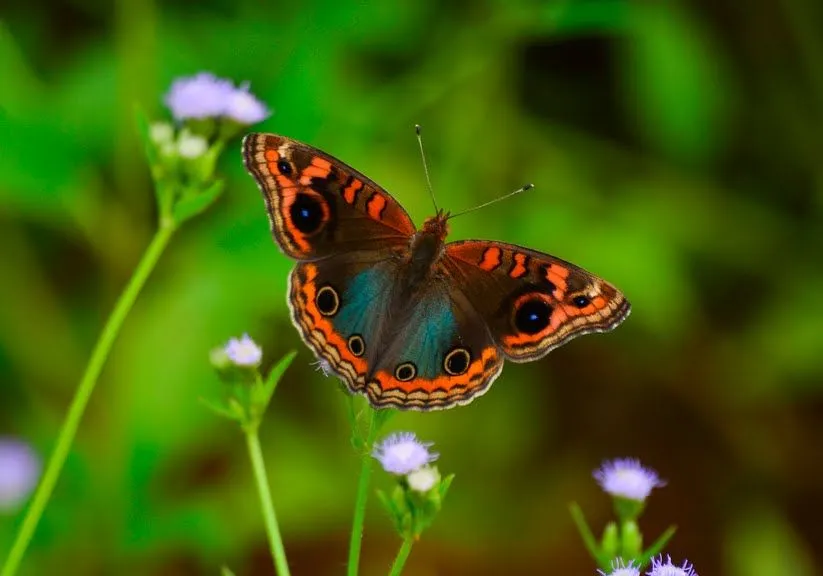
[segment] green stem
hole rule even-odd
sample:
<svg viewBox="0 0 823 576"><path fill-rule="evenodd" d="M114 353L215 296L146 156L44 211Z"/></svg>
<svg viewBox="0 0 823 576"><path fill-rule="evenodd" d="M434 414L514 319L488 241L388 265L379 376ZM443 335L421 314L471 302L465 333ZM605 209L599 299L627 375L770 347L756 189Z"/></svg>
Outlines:
<svg viewBox="0 0 823 576"><path fill-rule="evenodd" d="M347 576L357 576L358 573L366 505L368 497L369 484L372 468L372 461L371 450L379 428L376 421L376 411L368 407L369 417L366 442L361 457L361 467L357 491L350 543Z"/></svg>
<svg viewBox="0 0 823 576"><path fill-rule="evenodd" d="M405 538L399 550L391 569L390 576L400 576L406 561L410 553L414 540L411 538Z"/></svg>
<svg viewBox="0 0 823 576"><path fill-rule="evenodd" d="M120 296L99 337L81 380L77 388L41 480L38 486L3 567L0 576L12 576L16 573L44 510L49 501L75 437L79 425L108 355L129 311L172 236L175 229L174 223L164 221L151 241L125 289Z"/></svg>
<svg viewBox="0 0 823 576"><path fill-rule="evenodd" d="M275 513L270 491L261 448L256 428L246 429L246 437L248 449L261 501L263 515L269 539L269 544L277 576L289 576L289 570L284 547Z"/></svg>

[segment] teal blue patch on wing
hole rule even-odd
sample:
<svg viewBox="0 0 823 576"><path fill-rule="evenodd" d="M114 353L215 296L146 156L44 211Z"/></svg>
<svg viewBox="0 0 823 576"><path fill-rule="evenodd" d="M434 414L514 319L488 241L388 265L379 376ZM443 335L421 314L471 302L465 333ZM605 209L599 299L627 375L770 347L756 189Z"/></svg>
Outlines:
<svg viewBox="0 0 823 576"><path fill-rule="evenodd" d="M406 328L405 346L400 361L413 361L417 366L417 376L427 379L433 379L443 374L443 369L442 365L445 355L454 342L457 330L457 325L450 301L444 297L426 299L419 303L412 314L410 324Z"/></svg>
<svg viewBox="0 0 823 576"><path fill-rule="evenodd" d="M387 304L387 297L391 286L390 277L385 269L377 268L370 268L354 276L349 284L345 289L339 311L333 320L334 328L345 337L355 334L360 334L369 346L369 338L374 337L380 315Z"/></svg>

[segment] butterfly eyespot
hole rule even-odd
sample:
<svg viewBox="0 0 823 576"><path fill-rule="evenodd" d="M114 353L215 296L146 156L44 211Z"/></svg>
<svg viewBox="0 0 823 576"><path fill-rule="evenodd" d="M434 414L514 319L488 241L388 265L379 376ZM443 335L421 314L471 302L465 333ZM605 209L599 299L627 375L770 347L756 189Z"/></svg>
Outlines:
<svg viewBox="0 0 823 576"><path fill-rule="evenodd" d="M280 159L277 163L277 168L280 173L286 176L291 175L292 171L291 165L288 161L284 159Z"/></svg>
<svg viewBox="0 0 823 576"><path fill-rule="evenodd" d="M334 288L328 285L325 285L319 289L315 298L315 303L319 312L325 316L333 316L338 311L340 302L338 295Z"/></svg>
<svg viewBox="0 0 823 576"><path fill-rule="evenodd" d="M290 207L290 213L291 221L298 230L304 234L310 234L315 232L322 226L324 219L323 207L320 200L315 196L307 194L298 194L294 201Z"/></svg>
<svg viewBox="0 0 823 576"><path fill-rule="evenodd" d="M536 334L542 332L549 325L552 312L551 306L543 300L535 298L526 301L516 308L514 315L514 326L520 332L527 334Z"/></svg>
<svg viewBox="0 0 823 576"><path fill-rule="evenodd" d="M587 296L580 295L573 298L572 302L576 307L580 308L584 308L589 305L591 301Z"/></svg>
<svg viewBox="0 0 823 576"><path fill-rule="evenodd" d="M443 366L446 373L453 376L457 376L466 372L470 364L471 356L469 351L464 348L456 348L448 353L445 358Z"/></svg>
<svg viewBox="0 0 823 576"><path fill-rule="evenodd" d="M359 357L363 355L365 351L365 344L363 338L359 335L356 334L349 337L347 343L349 351L355 356Z"/></svg>
<svg viewBox="0 0 823 576"><path fill-rule="evenodd" d="M416 376L417 372L416 366L410 362L406 362L397 366L395 370L395 377L398 381L405 382L412 380Z"/></svg>

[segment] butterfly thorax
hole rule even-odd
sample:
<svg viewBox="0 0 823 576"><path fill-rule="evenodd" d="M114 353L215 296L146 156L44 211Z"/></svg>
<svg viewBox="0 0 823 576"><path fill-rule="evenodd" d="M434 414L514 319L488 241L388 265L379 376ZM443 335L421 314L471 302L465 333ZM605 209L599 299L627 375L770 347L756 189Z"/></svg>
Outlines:
<svg viewBox="0 0 823 576"><path fill-rule="evenodd" d="M441 256L448 231L447 219L448 215L440 211L437 215L426 220L421 228L413 235L410 246L410 255L406 270L407 277L405 283L409 292L413 292L430 277L435 269L434 265Z"/></svg>

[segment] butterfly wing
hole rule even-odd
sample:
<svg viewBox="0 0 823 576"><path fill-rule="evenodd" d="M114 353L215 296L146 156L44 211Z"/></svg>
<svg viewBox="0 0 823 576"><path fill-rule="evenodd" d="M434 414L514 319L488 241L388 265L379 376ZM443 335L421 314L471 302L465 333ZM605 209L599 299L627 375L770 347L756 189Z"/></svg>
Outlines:
<svg viewBox="0 0 823 576"><path fill-rule="evenodd" d="M535 360L580 335L612 330L630 314L630 304L621 292L609 283L574 265L554 257L515 245L486 241L468 240L447 244L440 265L487 325L496 343L508 359L520 362Z"/></svg>
<svg viewBox="0 0 823 576"><path fill-rule="evenodd" d="M398 281L400 264L396 258L381 258L374 251L338 255L319 261L298 263L290 278L290 303L293 320L305 342L330 370L341 378L351 392L365 394L373 406L420 410L440 409L467 403L486 390L502 368L503 358L480 318L466 300L451 298L447 281L434 282L411 300L404 295L402 283Z"/></svg>
<svg viewBox="0 0 823 576"><path fill-rule="evenodd" d="M269 216L272 233L284 253L293 258L301 260L313 260L348 251L383 249L406 245L415 228L407 213L390 194L351 167L319 150L283 136L261 133L251 133L244 138L242 148L245 167L255 179L263 194Z"/></svg>

